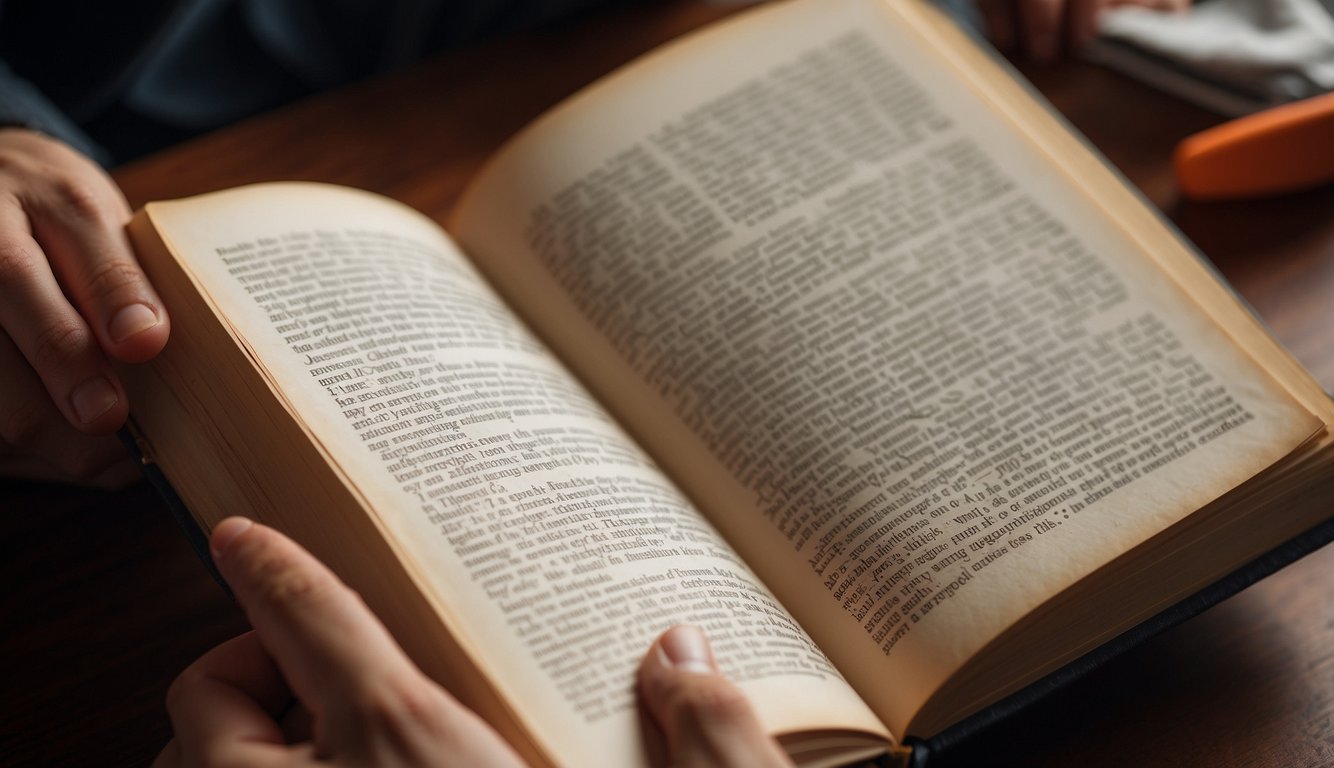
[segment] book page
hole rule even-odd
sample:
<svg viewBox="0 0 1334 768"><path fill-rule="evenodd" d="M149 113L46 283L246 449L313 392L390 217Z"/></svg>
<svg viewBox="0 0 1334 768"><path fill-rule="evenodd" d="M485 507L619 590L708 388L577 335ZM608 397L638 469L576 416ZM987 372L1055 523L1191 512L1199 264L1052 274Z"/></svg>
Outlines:
<svg viewBox="0 0 1334 768"><path fill-rule="evenodd" d="M692 623L707 630L720 663L751 697L767 726L779 735L807 729L862 730L852 743L884 743L888 736L819 650L739 558L602 409L511 314L433 223L396 203L365 193L320 185L261 185L148 207L160 235L296 419L342 473L455 638L496 687L545 756L560 764L635 764L645 761L633 689L635 668L656 636L674 623Z"/></svg>
<svg viewBox="0 0 1334 768"><path fill-rule="evenodd" d="M727 535L888 725L899 733L942 682L991 639L1049 598L1293 451L1321 426L1226 337L1060 169L951 71L946 53L927 47L897 15L910 4L820 0L779 5L697 36L589 89L528 129L480 176L451 222L457 240Z"/></svg>

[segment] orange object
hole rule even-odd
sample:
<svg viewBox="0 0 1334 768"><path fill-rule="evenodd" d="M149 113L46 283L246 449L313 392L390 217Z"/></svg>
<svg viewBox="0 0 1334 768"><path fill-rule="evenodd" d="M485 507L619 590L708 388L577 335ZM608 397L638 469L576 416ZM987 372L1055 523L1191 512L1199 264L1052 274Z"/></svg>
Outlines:
<svg viewBox="0 0 1334 768"><path fill-rule="evenodd" d="M1334 181L1334 93L1328 93L1234 120L1188 137L1177 146L1174 162L1179 187L1186 196L1199 199L1216 199L1272 195L1304 189Z"/></svg>

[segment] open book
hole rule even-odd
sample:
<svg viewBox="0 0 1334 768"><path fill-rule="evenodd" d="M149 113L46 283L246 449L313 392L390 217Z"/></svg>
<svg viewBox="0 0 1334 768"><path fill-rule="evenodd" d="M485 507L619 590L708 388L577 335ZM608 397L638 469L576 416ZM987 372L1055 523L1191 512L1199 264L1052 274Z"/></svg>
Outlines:
<svg viewBox="0 0 1334 768"><path fill-rule="evenodd" d="M835 764L895 749L908 736L931 737L1129 630L1328 517L1330 399L1153 213L1015 82L932 8L911 0L808 0L764 7L674 43L589 88L525 130L476 179L447 229L392 201L354 190L309 184L268 184L150 205L131 223L131 238L173 317L173 340L153 366L127 371L135 419L161 469L204 527L240 511L290 533L357 588L415 660L540 765L643 765L632 672L653 637L676 622L704 627L724 668L754 701L762 720L801 764Z"/></svg>

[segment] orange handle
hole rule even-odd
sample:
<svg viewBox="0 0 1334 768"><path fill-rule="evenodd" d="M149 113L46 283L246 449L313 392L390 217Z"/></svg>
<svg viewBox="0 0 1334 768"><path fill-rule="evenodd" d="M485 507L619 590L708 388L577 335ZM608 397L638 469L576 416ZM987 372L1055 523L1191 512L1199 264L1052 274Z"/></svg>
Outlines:
<svg viewBox="0 0 1334 768"><path fill-rule="evenodd" d="M1187 196L1199 199L1216 199L1272 195L1314 187L1334 180L1334 96L1332 92L1231 121L1187 138L1178 145L1173 161L1180 189Z"/></svg>

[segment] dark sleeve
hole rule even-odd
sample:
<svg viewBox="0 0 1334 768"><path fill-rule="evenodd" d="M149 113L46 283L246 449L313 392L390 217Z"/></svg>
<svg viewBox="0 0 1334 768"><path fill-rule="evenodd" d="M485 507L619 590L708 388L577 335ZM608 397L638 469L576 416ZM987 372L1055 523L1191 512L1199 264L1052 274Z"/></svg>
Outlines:
<svg viewBox="0 0 1334 768"><path fill-rule="evenodd" d="M31 83L18 76L4 63L0 61L0 126L16 126L35 130L62 141L80 152L105 165L111 160L108 153L89 138L73 121L54 105Z"/></svg>

